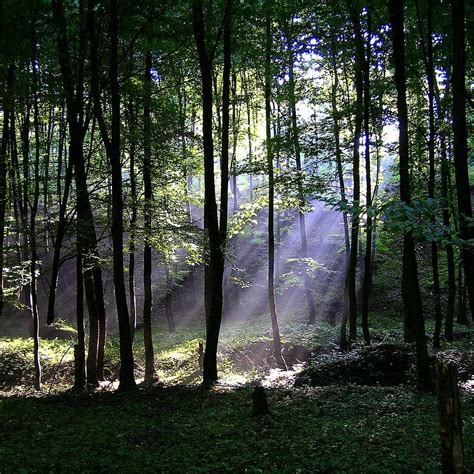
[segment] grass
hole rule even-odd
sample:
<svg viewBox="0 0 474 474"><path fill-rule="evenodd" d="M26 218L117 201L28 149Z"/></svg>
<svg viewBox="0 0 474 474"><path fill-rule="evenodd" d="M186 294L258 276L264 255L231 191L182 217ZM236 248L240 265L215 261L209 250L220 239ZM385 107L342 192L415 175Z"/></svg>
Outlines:
<svg viewBox="0 0 474 474"><path fill-rule="evenodd" d="M31 398L10 397L0 400L0 425L3 431L0 449L0 464L6 472L34 471L39 472L224 472L228 471L335 472L439 472L439 445L436 401L434 395L421 395L401 387L394 388L345 386L268 391L272 417L251 418L251 389L205 391L199 388L168 387L143 390L133 395L106 393L90 395ZM465 440L474 439L474 404L472 399L463 403ZM474 466L473 443L465 442L467 466Z"/></svg>
<svg viewBox="0 0 474 474"><path fill-rule="evenodd" d="M263 375L258 371L237 373L226 351L230 348L243 347L254 340L269 340L270 334L269 319L262 317L249 322L223 325L219 372L225 384L208 391L199 387L197 345L204 336L202 327L190 327L169 335L160 327L155 332L156 363L164 386L144 388L133 394L98 392L78 395L63 392L71 381L72 358L71 341L41 341L41 356L47 380L45 393L35 394L27 389L31 381L32 341L19 339L0 339L0 373L6 374L5 368L10 356L16 354L9 369L17 387L0 394L0 472L241 472L439 472L440 446L436 395L419 393L410 386L382 387L341 384L324 387L274 388L268 390L271 417L252 418L251 383ZM284 341L313 348L337 342L338 329L322 323L312 327L300 321L285 321L280 324ZM462 400L466 462L470 470L474 466L474 395L465 393ZM371 331L375 342L400 342L402 337L400 321L378 315L372 318ZM111 338L107 346L107 366L111 374L118 364L118 340ZM472 350L472 335L443 346L443 350ZM141 333L137 333L135 345L136 362L143 365L143 347ZM54 373L55 385L48 386ZM428 322L428 332L433 330Z"/></svg>

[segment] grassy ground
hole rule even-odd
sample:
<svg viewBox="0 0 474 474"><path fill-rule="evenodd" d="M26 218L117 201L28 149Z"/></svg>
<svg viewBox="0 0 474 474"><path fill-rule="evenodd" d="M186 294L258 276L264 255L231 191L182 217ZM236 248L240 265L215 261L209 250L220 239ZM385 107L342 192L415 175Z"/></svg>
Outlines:
<svg viewBox="0 0 474 474"><path fill-rule="evenodd" d="M222 384L209 392L199 387L197 346L203 335L201 328L189 328L171 336L156 330L157 364L164 386L140 389L136 394L119 394L106 391L79 395L65 393L64 389L70 381L72 362L71 341L43 341L42 358L45 369L45 391L39 395L27 390L31 380L31 342L19 339L0 339L0 374L8 373L13 381L0 396L0 472L160 472L223 472L227 471L338 472L438 472L440 447L436 397L432 394L421 394L411 386L383 387L340 384L326 387L274 388L268 390L271 417L252 418L251 383L265 375L261 370L237 371L228 354L229 350L269 336L268 319L258 319L250 323L226 325L223 329L220 362ZM311 327L300 322L281 323L284 340L314 348L327 346L337 340L337 329L323 324ZM462 399L466 461L469 468L474 470L474 394L465 392ZM392 343L401 341L400 322L379 316L371 329L374 343ZM112 339L107 346L107 365L110 375L117 369L118 351L116 341ZM473 350L472 334L451 344L444 343L443 350ZM138 378L143 360L142 334L138 334L135 348Z"/></svg>
<svg viewBox="0 0 474 474"><path fill-rule="evenodd" d="M132 395L108 393L76 396L56 396L37 399L12 397L1 400L0 423L3 432L0 450L0 471L5 472L33 471L46 472L102 472L107 471L130 472L209 472L242 471L257 472L273 470L287 472L439 472L439 445L436 402L433 395L421 395L402 388L361 387L348 386L305 389L269 390L269 401L273 416L260 419L251 418L251 389L205 391L199 388L168 387L144 390ZM470 468L474 466L473 440L474 436L474 401L466 398L463 403L467 461Z"/></svg>

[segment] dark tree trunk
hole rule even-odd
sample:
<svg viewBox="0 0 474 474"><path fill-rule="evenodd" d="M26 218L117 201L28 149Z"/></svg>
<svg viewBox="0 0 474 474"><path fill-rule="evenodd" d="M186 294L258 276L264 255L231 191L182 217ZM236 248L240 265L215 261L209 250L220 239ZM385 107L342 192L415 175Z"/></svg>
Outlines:
<svg viewBox="0 0 474 474"><path fill-rule="evenodd" d="M295 155L297 178L297 184L299 204L298 216L299 220L301 245L301 258L306 259L308 255L306 227L306 223L304 207L306 206L306 200L303 189L303 180L301 160L301 153L299 139L299 134L297 120L294 71L294 56L292 44L292 35L287 33L287 49L289 53L288 72L289 70L289 102L291 121L291 133ZM303 279L305 295L308 308L308 321L311 325L316 323L316 310L310 286L310 282L308 276L305 271Z"/></svg>
<svg viewBox="0 0 474 474"><path fill-rule="evenodd" d="M446 313L444 335L447 341L453 341L453 326L455 309L456 287L456 274L454 252L452 243L446 243L446 255L448 278L448 296L446 308ZM441 146L441 190L444 201L443 212L443 224L449 229L451 225L449 207L449 188L448 184L450 180L449 169L449 164L447 159L446 146L446 138L442 133L440 138Z"/></svg>
<svg viewBox="0 0 474 474"><path fill-rule="evenodd" d="M84 319L84 302L83 275L82 254L82 250L78 245L76 260L76 288L77 292L76 299L76 310L77 332L77 342L74 348L74 390L80 391L84 389L86 384L85 355L85 342Z"/></svg>
<svg viewBox="0 0 474 474"><path fill-rule="evenodd" d="M151 169L151 106L150 108L152 76L151 78L152 60L151 52L147 52L145 59L145 88L144 111L144 145L143 168L144 194L145 201L144 206L144 224L145 232L144 255L144 269L143 273L144 283L143 329L144 335L145 357L145 381L149 382L156 378L156 373L154 359L154 352L152 336L152 310L153 304L152 281L152 249L150 244L150 240L152 233L152 203L153 199Z"/></svg>
<svg viewBox="0 0 474 474"><path fill-rule="evenodd" d="M457 198L457 203L459 218L459 237L464 241L474 238L474 227L469 225L472 216L471 197L469 180L466 113L466 96L465 75L466 69L464 0L451 0L451 6L453 41L453 67L452 78L453 100L453 128L454 140L453 145ZM465 282L470 303L471 317L474 321L474 251L472 245L464 243L462 248Z"/></svg>
<svg viewBox="0 0 474 474"><path fill-rule="evenodd" d="M94 10L95 0L88 0L88 30L90 41L91 94L93 99L94 113L98 123L112 172L112 229L113 255L113 275L117 313L119 325L120 355L121 362L119 390L135 389L133 352L126 295L123 262L123 206L122 181L120 155L120 103L118 75L118 0L109 1L110 17L109 27L110 49L109 78L111 97L111 129L110 134L103 114L100 93L97 31Z"/></svg>
<svg viewBox="0 0 474 474"><path fill-rule="evenodd" d="M252 134L252 130L251 109L249 93L248 88L248 79L244 71L242 74L242 83L244 94L244 98L246 106L247 126L248 155L249 165L250 169L249 180L249 198L251 203L253 200L253 172L252 168L253 164L253 157Z"/></svg>
<svg viewBox="0 0 474 474"><path fill-rule="evenodd" d="M462 431L462 423L456 367L452 364L440 361L437 368L438 388L438 403L441 433L442 455L441 459L442 463L442 472L446 474L466 472L464 461L464 453Z"/></svg>
<svg viewBox="0 0 474 474"><path fill-rule="evenodd" d="M366 240L364 260L364 269L362 285L362 313L361 322L365 344L370 344L369 319L369 302L372 283L372 234L373 230L372 207L372 181L371 177L370 140L370 111L371 101L370 78L371 38L371 14L370 5L367 8L367 32L368 36L366 44L366 57L364 62L363 77L364 90L363 94L364 112L364 136L365 141L364 154L365 160L366 182ZM362 36L358 36L358 40L363 42L359 47L364 47Z"/></svg>
<svg viewBox="0 0 474 474"><path fill-rule="evenodd" d="M232 133L233 138L232 145L233 149L231 163L232 174L231 187L233 196L232 209L233 216L238 212L238 193L239 191L237 185L237 151L239 128L240 108L239 111L239 117L237 117L237 77L234 71L232 75ZM232 283L233 292L232 305L236 312L240 311L240 287L235 280ZM233 238L233 255L235 263L239 261L239 248L240 242L237 234ZM233 276L236 276L236 272L233 268L232 271Z"/></svg>
<svg viewBox="0 0 474 474"><path fill-rule="evenodd" d="M89 315L89 348L87 356L87 381L89 385L98 385L98 380L103 380L103 366L105 339L105 306L103 298L102 271L97 264L98 249L94 220L87 184L87 176L83 149L88 120L84 112L84 67L86 51L86 32L84 2L79 2L80 30L79 53L77 67L77 78L74 79L69 50L63 4L61 0L52 0L53 18L56 23L58 52L62 79L66 97L66 104L70 138L69 147L69 164L74 166L74 175L76 186L77 229L77 245L83 253L82 259L84 288ZM70 166L68 166L66 181L60 212L53 263L53 272L48 305L48 324L53 323L55 297L59 268L60 249L67 227L66 212L70 183Z"/></svg>
<svg viewBox="0 0 474 474"><path fill-rule="evenodd" d="M337 106L337 94L339 82L336 60L336 45L334 40L331 52L332 64L334 79L331 95L331 100L334 129L335 153L337 172L341 197L341 201L345 206L347 203L342 162L342 154L340 142L340 133L339 112ZM346 254L349 254L350 250L350 246L349 227L348 223L347 212L343 210L342 214L343 216L344 234Z"/></svg>
<svg viewBox="0 0 474 474"><path fill-rule="evenodd" d="M136 309L135 280L135 230L137 218L137 199L136 184L135 161L136 146L135 139L131 139L129 154L130 158L130 192L131 206L130 229L129 256L129 289L130 311L130 328L132 340L133 341L135 333L137 320ZM135 117L133 111L133 105L131 102L129 111L130 117L130 125L132 138L134 133L134 125Z"/></svg>
<svg viewBox="0 0 474 474"><path fill-rule="evenodd" d="M15 69L14 64L10 64L8 70L6 89L3 98L3 116L2 139L0 153L0 319L2 319L4 302L4 285L3 281L4 259L5 218L7 201L6 197L7 193L7 157L8 143L10 136L9 126L10 114L14 107L13 98L13 93L14 73Z"/></svg>
<svg viewBox="0 0 474 474"><path fill-rule="evenodd" d="M224 22L223 39L223 62L222 85L222 110L221 135L221 161L220 159L221 170L220 194L221 194L220 204L219 221L220 225L219 229L221 248L224 253L222 256L221 268L224 288L223 295L227 295L228 283L227 278L224 282L225 268L225 255L228 251L227 244L228 202L229 170L229 148L230 142L229 138L230 130L230 104L231 72L231 24L230 11L225 12L226 17ZM227 7L230 8L230 1Z"/></svg>
<svg viewBox="0 0 474 474"><path fill-rule="evenodd" d="M38 308L37 281L37 268L38 260L36 226L36 221L38 210L40 191L40 136L38 84L38 76L36 32L36 21L33 21L32 52L32 57L31 66L32 70L33 104L33 121L35 146L34 177L34 190L33 201L30 210L30 242L31 254L30 273L31 277L30 292L30 306L32 317L32 324L33 330L32 334L34 343L34 356L35 378L34 385L36 390L40 390L42 372L39 354L40 337L39 334L39 326L40 322Z"/></svg>
<svg viewBox="0 0 474 474"><path fill-rule="evenodd" d="M109 70L111 101L111 132L109 152L109 157L112 173L112 226L113 252L113 277L119 327L120 341L120 355L121 361L119 390L125 390L135 388L134 371L134 363L127 302L125 286L123 248L123 208L122 173L120 155L120 95L118 77L118 35L119 21L118 12L119 4L118 0L110 0L110 22L109 26L110 42L110 66Z"/></svg>
<svg viewBox="0 0 474 474"><path fill-rule="evenodd" d="M268 296L274 347L274 354L281 357L281 341L275 302L274 273L275 253L274 224L274 183L273 156L271 136L271 77L272 79L271 66L272 34L270 12L267 13L265 24L265 35L266 39L265 44L265 116L266 138L267 171L268 175Z"/></svg>
<svg viewBox="0 0 474 474"><path fill-rule="evenodd" d="M354 11L351 3L349 2L349 8L351 15L356 39L355 44L355 84L356 92L355 115L353 147L353 203L354 211L351 218L351 244L347 274L346 290L348 295L349 325L349 339L354 341L357 337L357 306L356 283L357 262L359 239L359 227L360 221L359 217L360 195L360 175L359 171L360 161L360 140L362 131L363 113L363 98L364 78L363 69L365 60L364 53L363 41L358 13Z"/></svg>
<svg viewBox="0 0 474 474"><path fill-rule="evenodd" d="M430 366L427 347L420 289L419 282L414 240L411 231L406 231L404 235L402 266L402 293L405 322L405 336L407 340L414 340L416 344L416 349L418 380L419 385L424 388L431 385ZM411 203L411 197L409 167L408 134L408 114L406 96L405 61L404 28L404 22L403 1L397 0L389 0L389 12L392 29L393 52L395 67L395 79L397 91L397 101L399 128L399 151L400 199L408 207Z"/></svg>
<svg viewBox="0 0 474 474"><path fill-rule="evenodd" d="M203 365L203 385L213 385L217 380L217 348L222 317L222 291L223 269L223 254L220 237L215 189L214 173L213 116L212 79L213 57L209 54L206 47L203 5L202 0L193 0L192 6L193 28L200 68L202 89L203 125L204 170L205 188L204 220L209 242L209 256L205 273L206 342ZM228 17L225 22L230 26ZM230 14L230 8L226 13Z"/></svg>
<svg viewBox="0 0 474 474"><path fill-rule="evenodd" d="M435 181L436 177L435 162L435 121L434 117L435 81L433 61L432 26L432 0L427 0L427 41L425 42L418 0L416 2L416 10L418 25L420 32L421 43L424 55L425 67L428 85L429 119L429 136L428 143L429 165L428 194L428 198L435 199ZM436 241L431 242L431 261L433 277L434 308L435 310L435 328L433 338L433 348L440 348L440 342L442 323L441 303L439 273L438 256L438 246ZM434 220L432 224L437 224Z"/></svg>
<svg viewBox="0 0 474 474"><path fill-rule="evenodd" d="M168 327L170 333L174 333L176 328L175 327L172 304L172 281L169 262L165 263L166 269L166 283L165 306L165 311Z"/></svg>

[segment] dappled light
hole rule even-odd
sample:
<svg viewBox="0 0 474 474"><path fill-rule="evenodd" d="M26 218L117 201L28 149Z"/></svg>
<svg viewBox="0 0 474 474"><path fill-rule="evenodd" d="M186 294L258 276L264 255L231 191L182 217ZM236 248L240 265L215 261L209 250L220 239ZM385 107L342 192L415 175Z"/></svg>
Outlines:
<svg viewBox="0 0 474 474"><path fill-rule="evenodd" d="M289 472L466 473L474 470L474 187L473 110L474 46L470 22L474 16L474 5L464 0L210 0L104 0L1 0L0 5L0 473L28 472Z"/></svg>

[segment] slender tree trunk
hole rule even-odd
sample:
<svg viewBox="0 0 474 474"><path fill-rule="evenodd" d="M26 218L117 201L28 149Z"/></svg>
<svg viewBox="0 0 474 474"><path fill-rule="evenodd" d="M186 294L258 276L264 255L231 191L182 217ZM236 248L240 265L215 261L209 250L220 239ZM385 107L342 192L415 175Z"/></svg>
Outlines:
<svg viewBox="0 0 474 474"><path fill-rule="evenodd" d="M448 296L446 308L446 313L444 335L447 341L453 341L453 326L455 309L456 287L456 274L454 252L452 243L446 243L446 255L448 278ZM441 188L442 196L445 202L443 208L443 224L449 229L451 225L449 207L449 189L448 184L450 180L449 171L449 164L447 159L446 144L446 140L444 134L440 135L441 150Z"/></svg>
<svg viewBox="0 0 474 474"><path fill-rule="evenodd" d="M172 302L172 281L169 262L166 262L165 266L166 268L166 283L165 306L165 311L168 327L170 333L174 333L176 328L175 329L175 324L173 315Z"/></svg>
<svg viewBox="0 0 474 474"><path fill-rule="evenodd" d="M354 211L351 218L351 244L348 269L347 272L347 284L349 319L349 339L354 341L357 337L357 306L356 283L357 262L359 239L359 227L360 221L359 217L360 195L360 175L359 171L360 161L360 140L362 131L363 111L363 95L364 81L363 66L365 61L364 54L363 41L358 13L354 11L350 3L349 8L351 15L356 38L355 45L355 84L356 92L355 115L355 124L353 144L353 203Z"/></svg>
<svg viewBox="0 0 474 474"><path fill-rule="evenodd" d="M151 173L152 169L151 162L151 109L150 105L151 95L151 83L152 55L148 51L145 58L145 89L144 112L144 145L143 168L144 194L145 201L144 206L144 224L145 232L144 255L144 272L143 270L144 286L143 327L144 335L145 357L145 381L148 382L156 378L156 373L154 359L154 352L152 336L152 319L151 319L153 304L152 281L152 249L150 244L150 240L152 233L152 204L153 198Z"/></svg>
<svg viewBox="0 0 474 474"><path fill-rule="evenodd" d="M254 201L253 200L253 189L254 185L253 178L253 157L252 134L252 127L251 110L250 99L248 91L248 79L244 71L242 74L242 82L246 107L247 123L247 130L248 152L248 157L250 170L249 179L249 194L250 202Z"/></svg>
<svg viewBox="0 0 474 474"><path fill-rule="evenodd" d="M335 154L337 171L340 191L341 201L344 205L347 204L347 199L346 195L342 162L342 154L340 142L340 133L339 112L337 106L337 94L339 81L336 60L336 45L334 41L331 52L334 83L332 87L331 98L332 111L334 127ZM349 226L348 224L347 211L342 211L343 218L344 234L346 254L350 254L350 247Z"/></svg>
<svg viewBox="0 0 474 474"><path fill-rule="evenodd" d="M367 8L367 32L368 36L366 44L366 57L364 63L363 77L364 89L363 93L364 97L364 131L365 139L364 154L365 160L366 182L366 240L364 262L364 269L362 285L362 315L361 322L365 344L370 344L370 335L368 322L369 316L369 302L372 283L372 234L373 230L372 207L372 181L371 177L370 138L370 108L371 102L370 79L371 35L371 14L370 5Z"/></svg>
<svg viewBox="0 0 474 474"><path fill-rule="evenodd" d="M453 128L454 140L453 145L457 198L457 203L459 218L459 237L464 241L474 238L474 227L470 226L470 221L472 217L471 197L468 168L467 126L466 119L466 96L465 75L466 69L464 0L451 0L451 7L453 42L453 67L452 78L453 100ZM465 283L470 303L471 317L474 321L474 252L472 244L464 243L462 247Z"/></svg>
<svg viewBox="0 0 474 474"><path fill-rule="evenodd" d="M133 341L135 333L137 320L136 307L135 282L135 230L137 218L137 202L136 181L135 164L136 144L134 136L135 130L135 115L132 101L130 100L129 110L130 130L131 137L129 153L130 163L130 192L131 206L130 229L129 256L129 288L130 310L130 328L132 340Z"/></svg>
<svg viewBox="0 0 474 474"><path fill-rule="evenodd" d="M306 204L303 188L303 181L299 135L297 120L294 69L294 55L291 42L292 40L291 34L287 34L287 49L289 52L289 60L288 64L289 76L289 100L291 120L291 128L293 144L294 148L297 174L297 181L299 205L298 215L299 219L301 246L301 255L302 259L307 259L308 254L305 213L304 208ZM308 309L308 322L315 325L316 319L316 311L310 286L310 282L306 271L303 278L304 284L304 288Z"/></svg>
<svg viewBox="0 0 474 474"><path fill-rule="evenodd" d="M10 114L14 107L13 98L13 88L15 69L13 62L8 68L6 90L3 97L3 118L2 139L0 153L0 319L2 319L4 303L4 284L3 280L4 262L4 247L5 225L7 185L6 176L7 178L7 157L8 143L10 136L9 126Z"/></svg>
<svg viewBox="0 0 474 474"><path fill-rule="evenodd" d="M467 472L464 460L464 447L462 429L462 420L460 406L460 401L456 366L452 363L439 361L437 366L438 394L438 405L441 433L441 461L443 474L459 473L461 474Z"/></svg>
<svg viewBox="0 0 474 474"><path fill-rule="evenodd" d="M427 77L428 87L429 117L429 136L428 143L429 165L428 194L428 198L435 199L435 181L436 177L435 162L435 121L434 117L435 81L433 61L432 26L432 0L427 0L427 41L425 42L419 8L418 0L416 0L416 8L417 20L420 33L421 43L424 55L425 68ZM433 348L440 348L440 342L442 323L441 303L439 273L438 256L438 246L436 241L431 242L431 261L433 277L433 285L435 316L435 328L433 338ZM433 220L433 224L437 223Z"/></svg>
<svg viewBox="0 0 474 474"><path fill-rule="evenodd" d="M224 282L225 268L225 255L228 251L227 244L228 201L229 174L230 118L230 100L231 78L231 20L230 16L231 12L229 10L225 12L226 18L224 22L223 39L223 63L222 86L222 111L221 134L221 158L220 163L221 167L220 198L219 228L221 247L223 252L220 271L222 275L224 289L223 290L223 295L227 295L228 283L228 278ZM232 0L228 0L227 9L231 8L231 4Z"/></svg>
<svg viewBox="0 0 474 474"><path fill-rule="evenodd" d="M36 390L40 390L42 371L40 362L39 349L40 342L39 329L40 322L38 308L37 283L37 266L38 260L36 226L36 220L38 209L40 193L40 137L38 83L38 71L36 43L36 20L33 24L32 50L33 54L31 63L33 82L33 120L35 143L34 184L34 192L33 201L30 211L30 238L31 256L30 273L31 277L30 292L30 299L33 324L34 355L35 377L34 385Z"/></svg>
<svg viewBox="0 0 474 474"><path fill-rule="evenodd" d="M233 215L236 215L238 211L238 193L239 191L237 185L237 156L238 134L239 130L240 108L239 111L239 117L237 117L237 77L234 71L232 75L232 126L233 136L232 145L233 149L231 162L232 174L232 183L231 183L233 199L232 210ZM232 285L233 291L233 298L232 305L236 311L240 311L240 286L234 281ZM233 238L233 252L234 262L239 262L239 250L240 242L237 234ZM235 270L231 270L233 275L236 275Z"/></svg>
<svg viewBox="0 0 474 474"><path fill-rule="evenodd" d="M53 17L57 30L57 41L61 74L66 97L66 104L70 138L69 147L69 161L63 198L61 203L58 230L54 247L53 269L48 306L48 324L53 323L55 298L59 268L60 249L67 228L66 213L71 175L70 165L74 165L74 177L76 185L77 225L77 241L79 249L83 252L81 266L84 267L82 280L84 284L86 300L89 314L89 345L87 357L87 381L89 385L97 386L99 380L103 380L103 367L105 340L105 306L103 298L102 272L97 263L98 250L94 220L87 183L87 175L84 156L84 138L89 120L85 118L84 107L84 69L86 50L86 27L84 1L79 2L80 31L79 54L77 65L77 79L73 75L73 69L70 58L63 4L61 0L52 0Z"/></svg>
<svg viewBox="0 0 474 474"><path fill-rule="evenodd" d="M427 347L420 289L419 285L418 272L413 235L411 231L406 231L404 235L404 240L402 264L402 293L405 321L405 335L410 340L415 340L416 349L418 380L419 386L425 388L431 386L430 366ZM411 203L411 197L409 167L408 132L408 114L406 97L404 23L403 1L397 0L389 0L389 12L392 29L393 52L395 67L395 79L397 91L397 101L399 128L399 147L400 199L408 207Z"/></svg>
<svg viewBox="0 0 474 474"><path fill-rule="evenodd" d="M74 390L81 391L85 388L86 381L85 360L85 342L84 319L84 300L83 276L82 253L83 251L78 244L76 260L76 288L77 292L76 299L76 310L77 332L77 342L75 346L74 359L75 366L74 375Z"/></svg>
<svg viewBox="0 0 474 474"><path fill-rule="evenodd" d="M219 228L214 176L214 160L213 127L212 119L213 111L212 84L213 57L209 55L206 47L203 4L202 0L193 0L192 5L193 28L200 68L202 89L204 166L205 192L204 220L209 242L209 257L205 272L206 341L203 365L203 385L211 385L217 381L217 348L222 317L222 291L223 269L223 256ZM227 17L226 24L230 21Z"/></svg>
<svg viewBox="0 0 474 474"><path fill-rule="evenodd" d="M281 357L281 341L275 302L274 273L275 248L274 233L274 185L273 156L271 136L271 81L272 77L271 64L272 37L270 13L267 12L265 23L266 38L265 43L265 115L266 137L267 170L268 174L268 296L273 335L274 351L276 355ZM267 8L270 2L267 0Z"/></svg>

